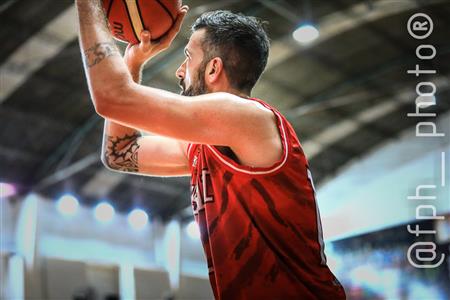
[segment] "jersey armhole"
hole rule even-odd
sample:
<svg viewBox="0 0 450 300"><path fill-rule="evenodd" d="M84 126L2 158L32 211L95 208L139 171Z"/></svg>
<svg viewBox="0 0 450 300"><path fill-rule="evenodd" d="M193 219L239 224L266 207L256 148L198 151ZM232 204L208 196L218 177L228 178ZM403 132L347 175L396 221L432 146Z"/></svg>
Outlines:
<svg viewBox="0 0 450 300"><path fill-rule="evenodd" d="M252 175L265 175L273 173L277 171L283 167L287 161L290 149L288 140L289 138L287 131L287 127L284 121L279 112L272 109L270 110L275 114L278 132L280 136L282 145L282 154L279 160L275 162L272 166L266 167L253 167L245 165L240 164L236 162L228 157L224 155L214 146L210 145L206 145L206 148L213 154L211 155L222 164L233 171L245 174Z"/></svg>
<svg viewBox="0 0 450 300"><path fill-rule="evenodd" d="M188 143L188 144L187 148L186 153L188 160L190 160L191 151L194 145L192 143Z"/></svg>

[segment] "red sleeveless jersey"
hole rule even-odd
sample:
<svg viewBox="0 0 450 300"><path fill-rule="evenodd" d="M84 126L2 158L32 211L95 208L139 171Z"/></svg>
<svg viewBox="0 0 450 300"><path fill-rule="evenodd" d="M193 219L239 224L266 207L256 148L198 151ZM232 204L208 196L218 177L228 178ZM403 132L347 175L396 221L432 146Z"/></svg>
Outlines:
<svg viewBox="0 0 450 300"><path fill-rule="evenodd" d="M315 193L307 161L295 132L286 119L276 110L260 100L254 98L248 101L256 101L273 111L277 118L277 124L283 147L282 158L272 166L267 168L254 168L241 165L223 154L215 146L200 144L189 144L188 149L188 156L191 169L191 198L195 219L199 226L203 247L206 255L211 285L216 299L325 299L330 300L345 299L344 289L326 265L319 212L315 199Z"/></svg>

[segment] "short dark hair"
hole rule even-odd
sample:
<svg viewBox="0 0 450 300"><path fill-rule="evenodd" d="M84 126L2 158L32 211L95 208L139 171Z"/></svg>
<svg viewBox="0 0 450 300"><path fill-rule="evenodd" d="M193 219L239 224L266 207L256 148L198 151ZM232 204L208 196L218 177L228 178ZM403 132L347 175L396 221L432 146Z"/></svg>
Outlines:
<svg viewBox="0 0 450 300"><path fill-rule="evenodd" d="M203 51L205 55L204 62L207 62L214 57L220 57L223 61L225 71L231 86L238 90L250 93L266 66L269 52L269 40L264 27L267 23L261 21L254 17L233 13L229 11L218 10L204 13L196 20L192 26L192 32L204 28L206 32L202 45Z"/></svg>

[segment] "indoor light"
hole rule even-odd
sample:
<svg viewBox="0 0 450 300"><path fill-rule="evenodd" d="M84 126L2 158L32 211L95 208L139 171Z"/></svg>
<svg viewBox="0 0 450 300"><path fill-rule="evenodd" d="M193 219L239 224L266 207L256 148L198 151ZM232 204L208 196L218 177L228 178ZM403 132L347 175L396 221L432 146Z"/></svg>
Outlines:
<svg viewBox="0 0 450 300"><path fill-rule="evenodd" d="M114 216L115 212L114 209L109 203L105 202L101 202L95 207L94 212L94 213L96 220L102 223L106 223L110 221L111 221Z"/></svg>
<svg viewBox="0 0 450 300"><path fill-rule="evenodd" d="M135 209L129 213L128 217L128 221L132 228L139 230L143 229L147 224L148 222L148 216L146 212L140 209Z"/></svg>
<svg viewBox="0 0 450 300"><path fill-rule="evenodd" d="M14 195L17 194L17 190L14 185L8 183L0 182L0 199L2 198L6 198Z"/></svg>
<svg viewBox="0 0 450 300"><path fill-rule="evenodd" d="M77 213L79 204L78 201L73 195L69 194L66 194L61 197L60 198L57 203L57 208L60 213L67 216L72 216L76 214Z"/></svg>
<svg viewBox="0 0 450 300"><path fill-rule="evenodd" d="M310 24L304 24L300 26L293 32L293 38L297 41L302 44L307 44L311 42L319 37L319 32L317 28L314 25Z"/></svg>
<svg viewBox="0 0 450 300"><path fill-rule="evenodd" d="M186 227L186 230L189 237L193 239L199 239L200 237L200 233L198 225L195 221L191 221Z"/></svg>

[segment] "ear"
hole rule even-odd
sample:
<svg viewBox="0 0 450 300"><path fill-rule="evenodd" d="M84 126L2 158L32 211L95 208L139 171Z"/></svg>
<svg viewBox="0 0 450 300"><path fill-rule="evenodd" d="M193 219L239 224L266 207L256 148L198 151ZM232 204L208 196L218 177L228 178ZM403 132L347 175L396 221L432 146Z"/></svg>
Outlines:
<svg viewBox="0 0 450 300"><path fill-rule="evenodd" d="M214 57L214 58L210 60L206 67L205 74L205 78L207 83L212 84L217 82L223 73L224 72L222 59L219 57Z"/></svg>

